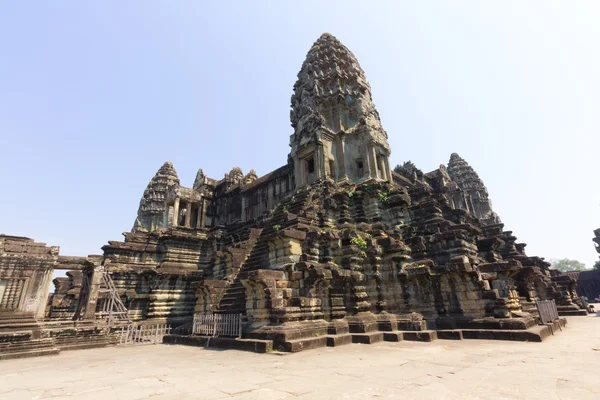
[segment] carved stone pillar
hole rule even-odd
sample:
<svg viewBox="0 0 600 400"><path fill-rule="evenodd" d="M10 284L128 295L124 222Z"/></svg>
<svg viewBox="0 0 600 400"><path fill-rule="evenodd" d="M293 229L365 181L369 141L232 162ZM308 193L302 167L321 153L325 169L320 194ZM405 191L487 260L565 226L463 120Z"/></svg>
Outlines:
<svg viewBox="0 0 600 400"><path fill-rule="evenodd" d="M204 199L202 198L198 204L198 209L196 223L196 229L198 229L203 227L202 222L203 209L202 204L203 206Z"/></svg>
<svg viewBox="0 0 600 400"><path fill-rule="evenodd" d="M180 199L178 198L176 198L174 203L173 216L173 227L177 227L178 225L179 213L179 209Z"/></svg>
<svg viewBox="0 0 600 400"><path fill-rule="evenodd" d="M317 179L321 179L325 177L326 175L325 170L326 166L325 164L323 144L322 143L318 143L316 148L315 155L315 163L316 175Z"/></svg>
<svg viewBox="0 0 600 400"><path fill-rule="evenodd" d="M370 146L369 146L367 150L367 154L368 170L369 170L368 175L371 178L377 178L377 171L376 158L375 151L374 147Z"/></svg>
<svg viewBox="0 0 600 400"><path fill-rule="evenodd" d="M389 156L385 156L384 158L384 162L385 178L386 180L391 182L392 180L391 170L389 164Z"/></svg>
<svg viewBox="0 0 600 400"><path fill-rule="evenodd" d="M188 201L187 203L186 201L186 207L185 226L186 228L190 228L191 226L190 221L191 223L191 211L192 203Z"/></svg>
<svg viewBox="0 0 600 400"><path fill-rule="evenodd" d="M296 188L300 188L304 185L303 172L304 169L302 164L304 160L300 160L297 155L293 155L294 167L294 172Z"/></svg>
<svg viewBox="0 0 600 400"><path fill-rule="evenodd" d="M89 280L89 294L86 305L85 310L84 319L89 320L94 320L99 293L99 289L102 281L103 272L105 267L99 266L93 269L90 275Z"/></svg>

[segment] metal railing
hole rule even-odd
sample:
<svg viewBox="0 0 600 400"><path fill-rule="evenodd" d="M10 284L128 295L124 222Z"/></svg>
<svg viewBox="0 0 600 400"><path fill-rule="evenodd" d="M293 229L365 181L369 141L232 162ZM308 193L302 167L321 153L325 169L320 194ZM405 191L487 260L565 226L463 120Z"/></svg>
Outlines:
<svg viewBox="0 0 600 400"><path fill-rule="evenodd" d="M548 301L536 301L536 304L540 319L542 324L551 323L558 319L559 317L556 305L553 299Z"/></svg>
<svg viewBox="0 0 600 400"><path fill-rule="evenodd" d="M213 337L217 336L242 337L242 314L195 314L192 327L192 334L195 335L211 336Z"/></svg>
<svg viewBox="0 0 600 400"><path fill-rule="evenodd" d="M128 325L126 328L122 327L119 333L119 345L130 345L153 344L162 343L164 335L170 335L171 329L170 325L162 324L156 324L158 325L136 326Z"/></svg>

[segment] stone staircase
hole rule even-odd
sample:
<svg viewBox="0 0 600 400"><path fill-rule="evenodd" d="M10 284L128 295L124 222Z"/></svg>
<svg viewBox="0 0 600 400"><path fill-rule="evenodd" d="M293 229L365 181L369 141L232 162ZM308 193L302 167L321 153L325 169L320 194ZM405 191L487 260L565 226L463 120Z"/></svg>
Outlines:
<svg viewBox="0 0 600 400"><path fill-rule="evenodd" d="M238 272L231 284L226 290L219 304L217 311L219 313L246 313L246 294L245 289L241 281L247 278L250 272L263 268L266 264L269 250L268 243L269 237L276 233L276 228L281 229L285 228L306 205L308 199L312 192L308 190L305 190L295 194L278 205L252 248L249 255Z"/></svg>
<svg viewBox="0 0 600 400"><path fill-rule="evenodd" d="M268 256L268 243L266 239L265 230L262 231L257 242L235 278L231 284L226 290L219 304L217 313L246 313L246 303L245 289L240 280L246 278L249 272L260 268L264 259Z"/></svg>

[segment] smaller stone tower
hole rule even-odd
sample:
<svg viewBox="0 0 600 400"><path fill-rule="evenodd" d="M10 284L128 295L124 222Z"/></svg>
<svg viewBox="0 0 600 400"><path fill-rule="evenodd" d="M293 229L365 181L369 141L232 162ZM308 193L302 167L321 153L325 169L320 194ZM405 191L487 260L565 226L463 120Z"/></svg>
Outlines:
<svg viewBox="0 0 600 400"><path fill-rule="evenodd" d="M170 161L166 161L151 180L145 190L139 206L136 220L131 232L151 232L163 227L163 222L165 210L165 197L168 191L175 187L179 187L180 183L177 173Z"/></svg>
<svg viewBox="0 0 600 400"><path fill-rule="evenodd" d="M488 192L483 182L471 166L456 153L452 153L448 165L447 172L453 182L455 182L464 195L464 202L468 211L474 216L480 219L486 225L496 224L501 222L497 214L493 211L491 201L488 196Z"/></svg>
<svg viewBox="0 0 600 400"><path fill-rule="evenodd" d="M293 161L296 188L302 187L320 179L328 178L337 182L348 181L356 183L368 180L391 181L391 173L389 162L390 149L387 140L387 134L383 128L371 97L371 89L356 58L340 41L330 34L324 33L311 47L299 73L291 100L291 123L294 130L290 142L291 150L290 157Z"/></svg>

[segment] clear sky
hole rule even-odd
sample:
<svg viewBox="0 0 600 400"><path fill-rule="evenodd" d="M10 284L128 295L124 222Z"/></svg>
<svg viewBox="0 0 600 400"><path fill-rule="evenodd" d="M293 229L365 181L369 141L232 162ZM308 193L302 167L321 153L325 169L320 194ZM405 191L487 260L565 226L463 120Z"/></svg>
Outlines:
<svg viewBox="0 0 600 400"><path fill-rule="evenodd" d="M579 259L590 267L598 258L591 239L600 222L600 1L504 1L500 2L342 1L105 1L97 2L65 1L6 1L0 3L0 143L1 154L0 233L28 236L51 245L60 245L63 255L99 254L108 240L122 240L121 232L131 230L143 189L164 161L172 161L184 186L191 186L198 168L218 180L235 165L262 175L284 164L288 154L290 97L297 74L310 46L324 32L332 33L354 52L364 69L392 149L391 165L411 160L426 173L448 162L451 152L457 152L474 167L487 186L496 211L533 256Z"/></svg>

